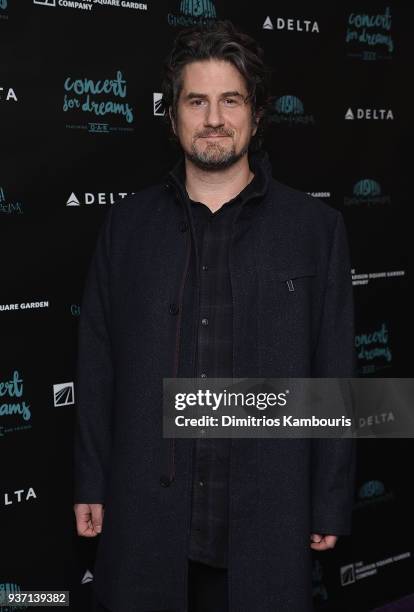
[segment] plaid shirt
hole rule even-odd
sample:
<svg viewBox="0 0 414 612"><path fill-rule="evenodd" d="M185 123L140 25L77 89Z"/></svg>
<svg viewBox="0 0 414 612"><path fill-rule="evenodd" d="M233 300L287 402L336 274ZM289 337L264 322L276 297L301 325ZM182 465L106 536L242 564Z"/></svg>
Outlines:
<svg viewBox="0 0 414 612"><path fill-rule="evenodd" d="M197 332L197 351L196 376L207 377L233 377L233 320L231 283L228 265L228 249L230 242L231 223L238 210L254 190L260 179L260 174L256 173L252 181L234 198L224 204L214 213L204 204L190 200L197 238L200 257L200 311ZM194 453L192 481L192 516L189 558L218 567L227 567L228 511L229 498L228 485L230 458L230 439L195 439L194 444Z"/></svg>

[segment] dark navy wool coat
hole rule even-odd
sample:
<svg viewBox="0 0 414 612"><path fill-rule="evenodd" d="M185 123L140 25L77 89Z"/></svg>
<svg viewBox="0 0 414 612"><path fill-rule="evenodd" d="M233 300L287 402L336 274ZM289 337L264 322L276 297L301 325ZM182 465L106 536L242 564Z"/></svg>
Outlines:
<svg viewBox="0 0 414 612"><path fill-rule="evenodd" d="M124 199L107 211L90 265L81 305L76 389L77 421L75 444L75 502L106 504L103 527L98 544L93 587L102 603L115 612L187 611L187 554L191 500L191 465L193 440L162 438L162 378L176 376L181 360L185 377L193 374L195 340L180 342L180 328L189 321L198 322L197 310L183 308L184 283L191 273L198 280L190 206L182 179L183 160L160 181ZM234 377L349 377L355 375L352 284L346 234L342 215L330 206L273 179L267 153L249 155L252 169L262 167L266 178L263 189L247 202L234 222L229 261L234 304ZM230 612L307 612L312 610L310 533L350 534L355 466L355 442L350 439L266 439L232 439L230 477L229 590ZM290 292L286 281L293 279L295 290Z"/></svg>

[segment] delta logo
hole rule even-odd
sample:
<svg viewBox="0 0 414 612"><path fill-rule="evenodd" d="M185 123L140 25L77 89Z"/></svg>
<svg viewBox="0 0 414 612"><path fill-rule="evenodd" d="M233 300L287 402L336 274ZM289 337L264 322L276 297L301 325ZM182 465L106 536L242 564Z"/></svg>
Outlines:
<svg viewBox="0 0 414 612"><path fill-rule="evenodd" d="M178 12L169 12L167 15L167 21L170 26L177 27L188 27L198 25L206 25L217 18L217 12L214 3L210 0L180 0Z"/></svg>
<svg viewBox="0 0 414 612"><path fill-rule="evenodd" d="M298 125L315 125L315 117L311 114L305 113L304 103L297 97L293 95L284 95L276 100L274 103L274 109L270 113L270 121L275 123L284 124L289 126Z"/></svg>
<svg viewBox="0 0 414 612"><path fill-rule="evenodd" d="M269 30L276 30L281 31L281 30L310 33L320 33L318 21L313 20L278 17L272 21L268 15L263 24L262 29Z"/></svg>
<svg viewBox="0 0 414 612"><path fill-rule="evenodd" d="M103 192L98 193L86 192L81 196L79 196L73 192L72 192L66 202L66 206L71 207L79 207L82 205L91 205L95 204L102 205L110 205L114 204L118 201L133 193L121 192L116 193L112 192L107 193Z"/></svg>
<svg viewBox="0 0 414 612"><path fill-rule="evenodd" d="M0 102L18 102L18 98L15 91L12 87L8 87L0 86Z"/></svg>
<svg viewBox="0 0 414 612"><path fill-rule="evenodd" d="M345 112L345 120L394 120L394 112L390 109L364 108L358 108L354 109L351 107Z"/></svg>
<svg viewBox="0 0 414 612"><path fill-rule="evenodd" d="M352 196L350 197L345 196L344 201L344 206L361 205L367 205L390 204L391 200L390 196L383 194L381 186L379 182L371 178L365 178L356 182L353 187Z"/></svg>

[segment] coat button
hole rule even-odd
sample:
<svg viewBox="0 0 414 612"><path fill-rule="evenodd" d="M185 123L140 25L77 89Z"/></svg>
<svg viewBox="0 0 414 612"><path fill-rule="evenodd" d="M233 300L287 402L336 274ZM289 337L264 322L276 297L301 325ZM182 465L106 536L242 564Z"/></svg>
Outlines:
<svg viewBox="0 0 414 612"><path fill-rule="evenodd" d="M170 303L169 308L169 313L173 315L175 315L179 312L179 308L177 304L173 303Z"/></svg>
<svg viewBox="0 0 414 612"><path fill-rule="evenodd" d="M207 326L209 322L208 319L209 318L203 318L202 317L201 322L203 326Z"/></svg>
<svg viewBox="0 0 414 612"><path fill-rule="evenodd" d="M171 483L168 477L166 476L161 476L160 478L160 482L161 486L166 487L170 486Z"/></svg>
<svg viewBox="0 0 414 612"><path fill-rule="evenodd" d="M165 182L164 185L164 189L166 190L170 190L171 188L171 184L169 182Z"/></svg>
<svg viewBox="0 0 414 612"><path fill-rule="evenodd" d="M183 232L187 231L189 226L188 227L188 223L184 221L184 222L181 223L180 227L180 231Z"/></svg>

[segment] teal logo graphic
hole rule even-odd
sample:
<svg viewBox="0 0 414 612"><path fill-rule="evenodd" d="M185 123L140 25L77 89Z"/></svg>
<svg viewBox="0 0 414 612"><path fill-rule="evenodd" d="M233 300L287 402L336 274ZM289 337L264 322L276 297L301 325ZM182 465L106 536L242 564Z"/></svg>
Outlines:
<svg viewBox="0 0 414 612"><path fill-rule="evenodd" d="M180 4L180 12L185 15L189 15L197 17L203 16L204 17L215 18L217 13L213 4L210 0L183 0Z"/></svg>
<svg viewBox="0 0 414 612"><path fill-rule="evenodd" d="M365 499L379 496L384 494L385 490L384 484L377 480L371 480L364 483L360 488L358 492L359 499Z"/></svg>
<svg viewBox="0 0 414 612"><path fill-rule="evenodd" d="M275 105L278 112L284 114L304 114L304 108L302 102L296 97L291 95L287 95L282 97L277 100Z"/></svg>
<svg viewBox="0 0 414 612"><path fill-rule="evenodd" d="M10 582L2 582L0 585L0 612L12 612L17 609L19 610L23 609L27 611L28 607L24 605L14 606L10 606L8 603L8 598L9 594L14 595L20 593L22 589L18 584Z"/></svg>
<svg viewBox="0 0 414 612"><path fill-rule="evenodd" d="M71 304L70 307L70 311L71 315L75 317L79 317L80 315L80 305L78 304Z"/></svg>
<svg viewBox="0 0 414 612"><path fill-rule="evenodd" d="M344 203L346 206L355 205L370 205L389 204L391 200L389 196L383 194L380 183L372 178L366 178L358 181L354 185L351 197L344 197Z"/></svg>
<svg viewBox="0 0 414 612"><path fill-rule="evenodd" d="M368 480L362 484L357 493L357 500L354 506L355 510L375 504L388 502L394 500L394 491L388 491L387 493L384 483L378 480Z"/></svg>
<svg viewBox="0 0 414 612"><path fill-rule="evenodd" d="M381 195L381 188L378 182L374 180L370 179L364 179L357 182L354 187L353 192L354 196L367 197L373 197Z"/></svg>
<svg viewBox="0 0 414 612"><path fill-rule="evenodd" d="M64 82L64 90L63 111L72 115L83 113L93 120L83 125L66 124L68 128L78 128L87 130L91 133L102 132L107 133L113 131L133 131L133 127L110 123L109 119L119 118L126 125L134 123L134 114L133 109L127 100L127 82L119 69L113 79L97 80L86 78L77 78L67 77ZM106 122L98 121L104 117Z"/></svg>
<svg viewBox="0 0 414 612"><path fill-rule="evenodd" d="M20 202L12 202L7 200L6 197L5 190L0 186L0 213L9 214L15 213L22 214L23 212Z"/></svg>
<svg viewBox="0 0 414 612"><path fill-rule="evenodd" d="M0 381L0 417L1 429L0 436L3 436L10 432L25 429L29 429L32 427L27 422L31 419L30 405L23 399L23 380L20 376L18 371L14 370L11 380ZM12 425L17 418L20 425ZM24 425L25 422L28 424Z"/></svg>
<svg viewBox="0 0 414 612"><path fill-rule="evenodd" d="M302 101L297 97L293 95L284 95L276 100L274 104L274 110L270 115L270 120L276 123L284 123L288 125L293 125L297 124L302 125L315 125L314 115L306 114Z"/></svg>
<svg viewBox="0 0 414 612"><path fill-rule="evenodd" d="M382 369L389 367L392 361L392 354L389 343L389 334L387 326L384 321L380 328L372 332L359 334L355 336L355 346L357 350L358 361L362 368L361 373L366 374L370 374Z"/></svg>
<svg viewBox="0 0 414 612"><path fill-rule="evenodd" d="M181 0L179 7L179 13L168 13L167 18L168 24L172 26L188 27L194 25L207 24L217 18L217 13L214 4L211 0Z"/></svg>
<svg viewBox="0 0 414 612"><path fill-rule="evenodd" d="M390 8L386 7L384 13L380 14L350 13L348 17L347 27L345 40L348 47L348 56L354 58L365 61L388 60L392 58L392 54L394 50L394 42L391 34L392 18Z"/></svg>
<svg viewBox="0 0 414 612"><path fill-rule="evenodd" d="M7 12L8 6L8 0L0 0L0 20L7 20L8 18L8 10Z"/></svg>

